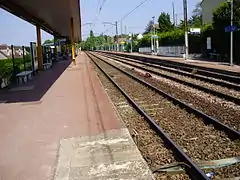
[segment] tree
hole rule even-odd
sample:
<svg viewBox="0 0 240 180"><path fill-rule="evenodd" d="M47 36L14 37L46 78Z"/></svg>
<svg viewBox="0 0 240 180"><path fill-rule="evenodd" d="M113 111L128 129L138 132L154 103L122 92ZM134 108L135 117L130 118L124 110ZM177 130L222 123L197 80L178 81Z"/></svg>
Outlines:
<svg viewBox="0 0 240 180"><path fill-rule="evenodd" d="M43 44L47 44L52 43L55 41L53 40L48 39L46 40L45 40Z"/></svg>
<svg viewBox="0 0 240 180"><path fill-rule="evenodd" d="M94 34L92 30L90 30L90 37L94 37Z"/></svg>
<svg viewBox="0 0 240 180"><path fill-rule="evenodd" d="M229 25L230 25L231 7L230 3L226 2L225 2L221 4L220 7L215 10L213 14L213 27L216 28L221 28L219 29L224 30L224 26L225 27ZM235 0L234 3L234 11L233 9L234 14L233 17L234 25L239 25L240 19L240 2L239 0Z"/></svg>
<svg viewBox="0 0 240 180"><path fill-rule="evenodd" d="M230 33L225 32L225 27L229 26L231 21L231 4L227 2L224 2L214 11L213 16L213 26L214 32L212 36L213 36L213 45L215 50L223 56L228 56L229 58L230 51L229 53L230 47ZM234 0L233 21L234 26L239 26L240 18L240 1L238 0ZM239 47L240 45L240 32L238 31L239 32L234 32L234 56L238 59L240 58L240 54L237 47Z"/></svg>
<svg viewBox="0 0 240 180"><path fill-rule="evenodd" d="M154 24L153 20L150 20L145 29L144 35L145 34L150 33Z"/></svg>
<svg viewBox="0 0 240 180"><path fill-rule="evenodd" d="M200 2L196 4L195 8L192 13L192 15L189 19L188 22L188 26L191 27L201 27L202 25L202 13L201 2ZM181 21L178 27L181 29L184 29L184 20L181 20Z"/></svg>
<svg viewBox="0 0 240 180"><path fill-rule="evenodd" d="M170 17L170 15L164 12L162 12L159 17L158 20L159 26L159 30L160 34L162 32L166 32L172 30L174 26L173 25L171 22Z"/></svg>
<svg viewBox="0 0 240 180"><path fill-rule="evenodd" d="M194 17L195 16L201 17L202 15L202 11L201 2L198 2L195 6L195 8L192 13Z"/></svg>
<svg viewBox="0 0 240 180"><path fill-rule="evenodd" d="M196 4L195 8L192 13L193 14L189 20L188 23L190 27L200 27L202 24L202 13L201 2L200 2Z"/></svg>

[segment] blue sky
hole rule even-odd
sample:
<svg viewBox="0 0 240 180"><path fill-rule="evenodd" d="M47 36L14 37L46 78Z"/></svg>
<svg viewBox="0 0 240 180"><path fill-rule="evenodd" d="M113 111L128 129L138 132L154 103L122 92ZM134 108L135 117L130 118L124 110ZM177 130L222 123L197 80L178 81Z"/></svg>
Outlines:
<svg viewBox="0 0 240 180"><path fill-rule="evenodd" d="M80 0L81 8L82 24L89 23L94 23L94 26L86 25L82 27L82 35L84 39L89 33L91 27L95 33L100 33L105 32L109 35L112 35L116 32L113 26L106 25L104 26L101 22L112 22L120 20L125 15L145 0ZM135 33L143 32L146 25L153 16L158 17L160 13L164 11L172 15L172 1L175 5L175 13L178 14L178 20L182 19L183 15L183 9L182 4L183 0L149 0L125 19L122 22L122 32L125 33L125 25L127 28L127 32L137 32ZM5 11L0 8L0 22L1 26L0 31L0 44L29 45L29 41L36 41L36 30L34 26ZM196 3L201 0L188 0L188 11L190 16L193 9ZM48 39L52 39L52 36L42 31L42 41ZM100 13L99 13L99 6L105 2ZM119 34L121 31L121 27L119 22Z"/></svg>

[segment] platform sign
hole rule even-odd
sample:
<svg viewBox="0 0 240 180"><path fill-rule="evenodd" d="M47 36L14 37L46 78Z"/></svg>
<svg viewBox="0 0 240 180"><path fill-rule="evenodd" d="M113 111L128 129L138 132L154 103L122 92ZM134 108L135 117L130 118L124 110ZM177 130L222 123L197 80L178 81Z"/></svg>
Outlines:
<svg viewBox="0 0 240 180"><path fill-rule="evenodd" d="M211 50L211 37L207 37L207 49L210 50Z"/></svg>
<svg viewBox="0 0 240 180"><path fill-rule="evenodd" d="M32 71L35 72L38 70L38 64L37 51L37 47L36 42L30 42L30 50L32 62Z"/></svg>
<svg viewBox="0 0 240 180"><path fill-rule="evenodd" d="M159 37L156 35L152 35L151 38L156 39Z"/></svg>
<svg viewBox="0 0 240 180"><path fill-rule="evenodd" d="M128 39L127 42L130 43L131 43L131 39Z"/></svg>
<svg viewBox="0 0 240 180"><path fill-rule="evenodd" d="M233 32L238 30L238 27L236 26L228 26L226 27L225 28L225 32Z"/></svg>
<svg viewBox="0 0 240 180"><path fill-rule="evenodd" d="M193 34L201 34L201 28L190 28L190 33Z"/></svg>

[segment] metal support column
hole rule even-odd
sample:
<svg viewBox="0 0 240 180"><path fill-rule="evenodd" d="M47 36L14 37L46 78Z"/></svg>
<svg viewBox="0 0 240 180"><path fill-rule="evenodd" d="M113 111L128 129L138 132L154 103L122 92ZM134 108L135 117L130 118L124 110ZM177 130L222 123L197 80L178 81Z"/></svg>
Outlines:
<svg viewBox="0 0 240 180"><path fill-rule="evenodd" d="M73 65L76 65L75 56L75 50L74 35L74 25L73 18L71 18L70 21L70 32L71 36L70 37L71 43L72 57L72 61Z"/></svg>
<svg viewBox="0 0 240 180"><path fill-rule="evenodd" d="M37 25L36 27L37 35L37 52L38 66L39 70L43 70L43 58L42 51L41 36L41 30L40 26Z"/></svg>
<svg viewBox="0 0 240 180"><path fill-rule="evenodd" d="M118 24L116 20L115 24L116 28L116 33L117 47L117 51L119 51L119 47L118 36Z"/></svg>

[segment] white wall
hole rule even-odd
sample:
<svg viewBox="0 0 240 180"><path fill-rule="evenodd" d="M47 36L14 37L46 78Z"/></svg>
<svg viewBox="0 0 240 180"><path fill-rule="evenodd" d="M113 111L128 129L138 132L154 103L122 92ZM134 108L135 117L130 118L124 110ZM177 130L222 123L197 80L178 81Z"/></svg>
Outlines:
<svg viewBox="0 0 240 180"><path fill-rule="evenodd" d="M221 3L225 2L227 0L203 0L202 5L203 19L203 23L212 23L212 15L215 9L219 7Z"/></svg>

